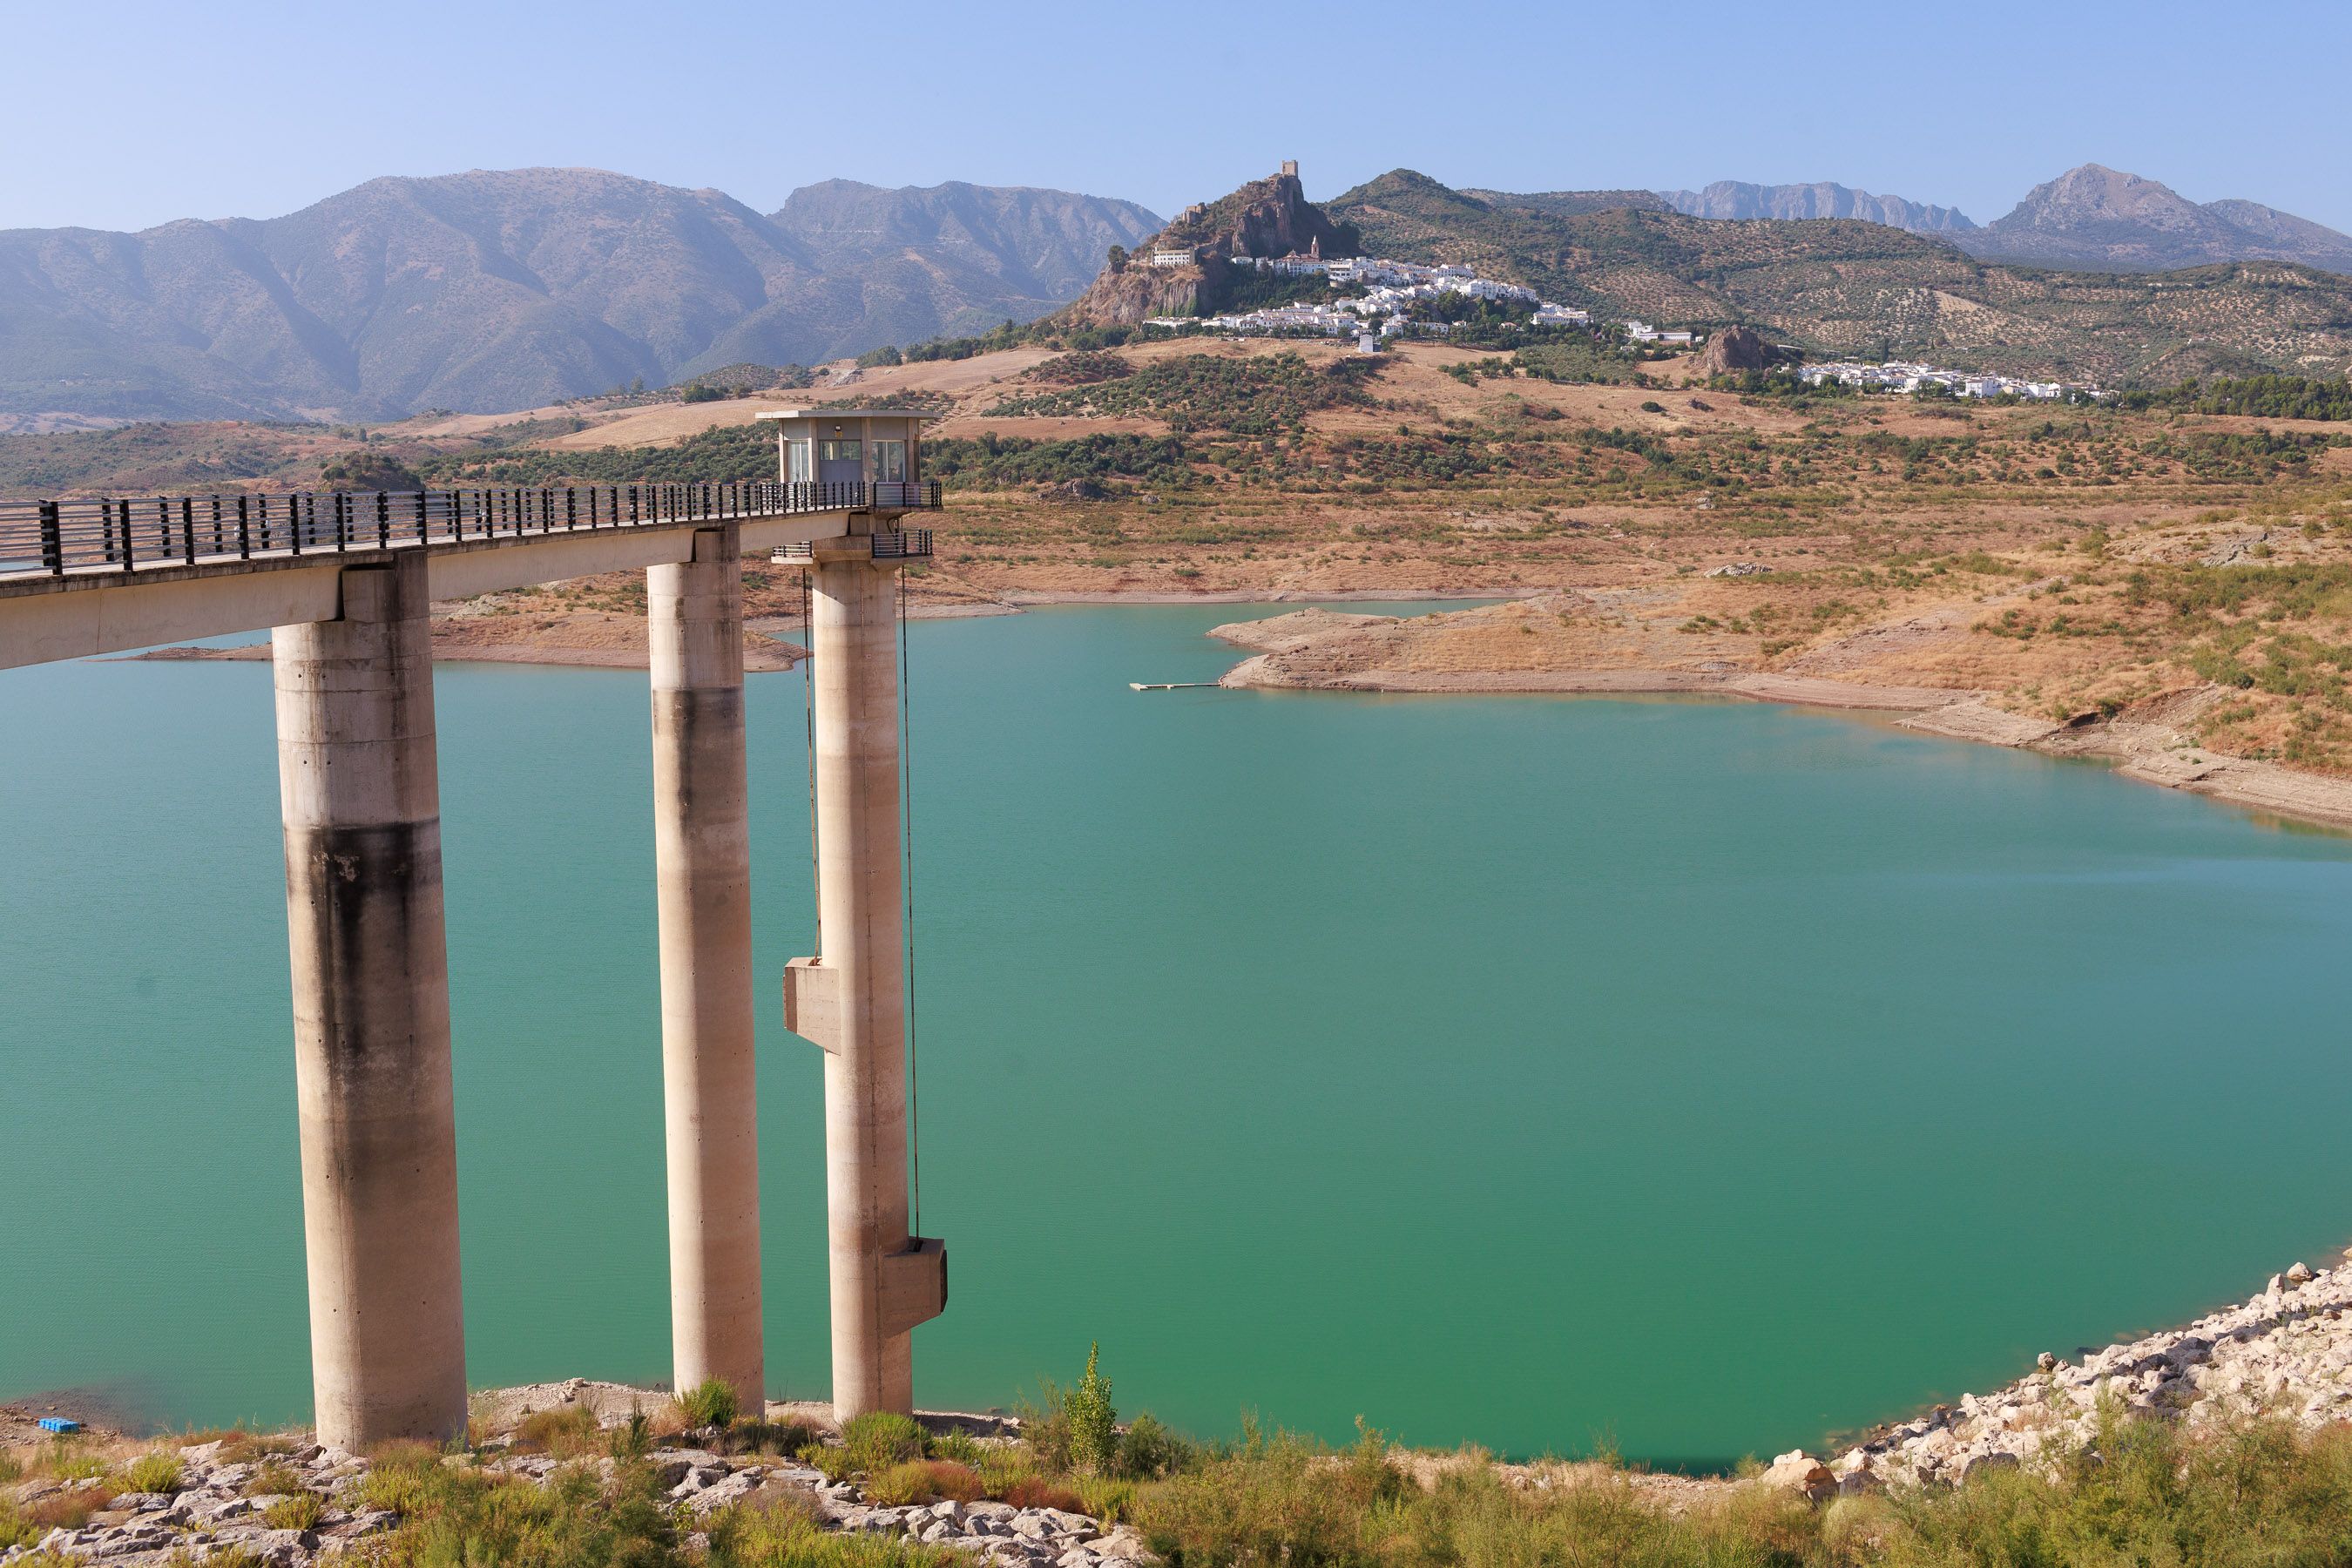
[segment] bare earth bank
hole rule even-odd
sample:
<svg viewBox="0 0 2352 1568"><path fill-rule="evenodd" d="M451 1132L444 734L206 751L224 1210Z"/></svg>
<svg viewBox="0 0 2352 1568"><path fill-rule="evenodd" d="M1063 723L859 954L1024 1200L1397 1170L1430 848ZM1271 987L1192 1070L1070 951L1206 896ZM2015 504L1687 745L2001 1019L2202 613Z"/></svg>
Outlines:
<svg viewBox="0 0 2352 1568"><path fill-rule="evenodd" d="M2216 687L2185 689L2109 713L2086 712L2062 722L1993 706L1993 694L1975 688L1872 682L1859 659L1838 665L1850 678L1743 668L1749 660L1622 615L1592 595L1547 597L1412 618L1312 609L1215 627L1208 635L1254 653L1223 676L1222 685L1250 689L1441 693L1698 693L1842 709L1902 712L1901 726L1947 737L2116 762L2123 775L2272 814L2333 826L2352 826L2352 782L2205 750L2175 728L2223 695Z"/></svg>

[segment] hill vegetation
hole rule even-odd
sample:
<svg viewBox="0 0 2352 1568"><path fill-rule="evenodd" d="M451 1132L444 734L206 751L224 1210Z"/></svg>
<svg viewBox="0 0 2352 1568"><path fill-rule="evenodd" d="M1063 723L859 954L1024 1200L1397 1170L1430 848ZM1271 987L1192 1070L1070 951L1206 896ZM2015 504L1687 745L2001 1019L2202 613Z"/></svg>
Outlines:
<svg viewBox="0 0 2352 1568"><path fill-rule="evenodd" d="M1873 358L1918 357L1965 368L2117 385L2172 384L2184 377L2263 373L2339 375L2352 366L2352 279L2281 262L2239 262L2169 273L2091 274L1984 263L1929 237L1859 220L1717 221L1627 208L1560 216L1501 196L1486 201L1409 171L1394 171L1336 198L1330 211L1360 230L1368 248L1412 260L1458 260L1596 311L1698 326L1749 321L1811 353Z"/></svg>

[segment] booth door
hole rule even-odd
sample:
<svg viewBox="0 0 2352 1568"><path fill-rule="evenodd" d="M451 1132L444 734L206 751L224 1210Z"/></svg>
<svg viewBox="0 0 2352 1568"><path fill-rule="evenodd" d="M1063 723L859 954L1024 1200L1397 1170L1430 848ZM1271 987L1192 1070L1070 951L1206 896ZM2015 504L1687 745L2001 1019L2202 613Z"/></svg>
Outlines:
<svg viewBox="0 0 2352 1568"><path fill-rule="evenodd" d="M828 438L817 442L818 480L829 488L862 486L865 480L863 441L854 438Z"/></svg>

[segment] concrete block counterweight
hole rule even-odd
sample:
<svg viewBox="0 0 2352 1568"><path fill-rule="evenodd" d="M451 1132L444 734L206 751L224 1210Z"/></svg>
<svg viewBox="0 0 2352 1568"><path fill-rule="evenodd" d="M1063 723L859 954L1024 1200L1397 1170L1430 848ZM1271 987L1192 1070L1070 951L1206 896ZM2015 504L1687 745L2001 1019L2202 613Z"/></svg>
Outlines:
<svg viewBox="0 0 2352 1568"><path fill-rule="evenodd" d="M314 1387L319 1440L347 1450L400 1436L443 1441L464 1434L467 1414L452 1071L425 558L418 554L341 571L338 617L274 628L273 641Z"/></svg>

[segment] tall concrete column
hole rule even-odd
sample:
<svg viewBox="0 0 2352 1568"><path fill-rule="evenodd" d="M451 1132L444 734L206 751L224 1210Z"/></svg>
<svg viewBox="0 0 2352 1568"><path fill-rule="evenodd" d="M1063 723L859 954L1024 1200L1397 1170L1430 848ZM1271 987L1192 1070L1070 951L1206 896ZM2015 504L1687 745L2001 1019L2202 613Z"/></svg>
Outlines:
<svg viewBox="0 0 2352 1568"><path fill-rule="evenodd" d="M273 637L316 1417L320 1442L350 1450L399 1436L443 1440L463 1435L467 1415L456 1152L425 559L420 552L341 572L338 619L276 627Z"/></svg>
<svg viewBox="0 0 2352 1568"><path fill-rule="evenodd" d="M764 1390L740 563L738 530L732 525L697 531L691 562L647 569L653 703L654 772L675 1387L684 1390L714 1377L732 1385L744 1412L764 1411Z"/></svg>
<svg viewBox="0 0 2352 1568"><path fill-rule="evenodd" d="M843 1421L873 1410L912 1410L911 1330L942 1310L947 1292L944 1247L909 1235L898 672L893 562L872 560L870 537L856 535L816 546L811 615L821 952L793 963L786 975L787 1023L824 1048L834 1407Z"/></svg>

